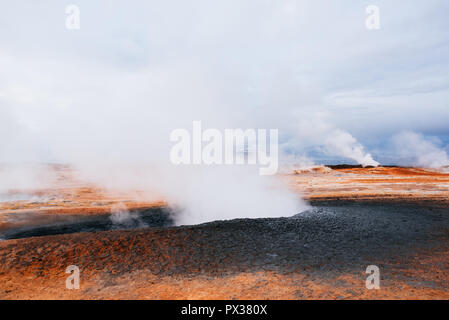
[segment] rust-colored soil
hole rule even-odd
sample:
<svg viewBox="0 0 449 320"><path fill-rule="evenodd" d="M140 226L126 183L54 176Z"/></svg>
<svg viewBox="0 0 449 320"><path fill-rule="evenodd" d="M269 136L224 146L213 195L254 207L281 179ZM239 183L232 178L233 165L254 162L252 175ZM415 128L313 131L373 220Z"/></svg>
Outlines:
<svg viewBox="0 0 449 320"><path fill-rule="evenodd" d="M417 202L449 205L449 173L445 173L427 169L413 168L387 167L379 167L377 168L361 168L330 170L320 170L296 171L296 173L285 176L293 189L305 195L305 197L311 200L341 200L374 201Z"/></svg>
<svg viewBox="0 0 449 320"><path fill-rule="evenodd" d="M208 242L201 228L189 228L149 229L70 234L0 241L0 299L449 299L449 245L446 238L439 247L434 245L413 250L406 257L391 250L388 262L372 259L373 264L382 265L381 290L368 290L365 286L365 260L359 265L354 262L350 269L344 265L329 269L326 264L293 265L285 269L276 266L267 268L257 263L261 258L249 261L233 255L219 256L220 245ZM283 175L293 189L310 200L391 201L429 203L446 209L449 202L449 174L423 169L381 167L331 170L317 169ZM125 203L128 208L135 209L164 205L164 200L156 195L152 201L143 201L134 195L102 190L93 185L84 185L65 173L58 185L51 189L26 191L47 200L42 202L26 201L0 202L0 230L45 222L47 218L55 215L74 214L108 214L115 203ZM81 272L81 289L69 291L65 285L67 275L64 270L70 265L78 265Z"/></svg>
<svg viewBox="0 0 449 320"><path fill-rule="evenodd" d="M358 271L323 271L321 266L309 267L295 266L287 272L267 271L236 262L232 256L208 263L203 263L208 257L202 253L198 234L191 230L169 230L165 231L115 231L92 234L78 234L5 241L0 244L0 299L7 299L449 299L448 283L449 251L447 247L433 252L418 252L406 259L399 256L387 265L379 261L382 267L381 286L380 290L369 290L365 288L366 275L362 266ZM80 266L81 282L79 290L67 290L65 283L67 276L64 269L70 265Z"/></svg>

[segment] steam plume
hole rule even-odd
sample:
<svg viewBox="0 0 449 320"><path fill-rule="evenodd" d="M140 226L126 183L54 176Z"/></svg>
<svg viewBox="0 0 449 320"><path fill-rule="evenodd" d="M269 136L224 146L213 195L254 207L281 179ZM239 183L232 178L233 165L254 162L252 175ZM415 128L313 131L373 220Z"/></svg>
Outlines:
<svg viewBox="0 0 449 320"><path fill-rule="evenodd" d="M446 151L437 146L438 140L434 140L425 137L421 134L411 131L403 131L392 138L394 149L397 156L401 158L402 162L417 166L429 168L435 168L437 169L442 167L449 166L449 157Z"/></svg>

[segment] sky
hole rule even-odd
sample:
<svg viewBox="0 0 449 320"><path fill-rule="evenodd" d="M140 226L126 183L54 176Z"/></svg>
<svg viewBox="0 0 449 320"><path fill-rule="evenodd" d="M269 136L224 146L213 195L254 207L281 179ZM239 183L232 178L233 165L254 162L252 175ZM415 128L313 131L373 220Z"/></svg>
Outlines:
<svg viewBox="0 0 449 320"><path fill-rule="evenodd" d="M190 128L193 120L201 120L205 126L216 128L278 128L283 154L309 158L312 162L329 161L358 162L368 154L381 163L421 165L446 164L444 156L449 152L449 3L444 0L374 1L270 0L208 1L204 0L132 1L79 0L68 3L57 1L0 1L0 162L88 162L94 159L99 162L132 163L167 159L169 131L181 127ZM80 30L66 29L66 7L69 3L78 6L80 13ZM365 24L369 4L380 8L380 30L368 30ZM444 160L421 162L419 153L427 148L418 145L431 145Z"/></svg>

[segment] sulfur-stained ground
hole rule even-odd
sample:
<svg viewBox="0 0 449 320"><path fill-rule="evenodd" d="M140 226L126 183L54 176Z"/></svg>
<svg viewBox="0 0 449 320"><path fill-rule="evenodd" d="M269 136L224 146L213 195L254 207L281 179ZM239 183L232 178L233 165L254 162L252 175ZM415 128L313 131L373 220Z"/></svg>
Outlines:
<svg viewBox="0 0 449 320"><path fill-rule="evenodd" d="M402 168L354 168L335 170L317 168L283 176L294 190L311 200L312 209L292 217L269 219L240 219L228 221L219 221L193 226L180 226L158 225L138 229L89 232L30 237L0 241L0 299L7 299L449 299L449 186L449 175L429 170ZM28 200L3 203L0 212L0 234L21 228L31 228L54 223L54 216L89 215L99 217L107 214L114 202L122 202L135 211L163 206L164 202L140 202L125 195L118 196L93 188L74 184L45 192L55 198L47 203L32 203ZM81 286L79 290L67 290L65 284L68 275L64 271L68 265L77 265L80 271ZM368 265L377 265L380 271L380 289L368 290L365 285L368 276L365 272Z"/></svg>

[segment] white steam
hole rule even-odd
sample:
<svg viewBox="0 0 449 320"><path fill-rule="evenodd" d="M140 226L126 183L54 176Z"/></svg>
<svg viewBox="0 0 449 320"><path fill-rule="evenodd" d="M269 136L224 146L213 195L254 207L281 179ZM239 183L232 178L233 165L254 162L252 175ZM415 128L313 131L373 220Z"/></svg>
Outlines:
<svg viewBox="0 0 449 320"><path fill-rule="evenodd" d="M428 168L434 168L438 169L444 167L449 166L449 157L446 151L437 145L438 141L434 139L434 140L425 137L421 134L410 131L404 131L394 136L392 139L394 150L397 156L401 158L402 162L407 162L411 165Z"/></svg>
<svg viewBox="0 0 449 320"><path fill-rule="evenodd" d="M391 125L391 110L409 110L411 101L407 85L413 74L402 71L428 65L412 58L401 60L405 44L414 44L413 49L430 50L446 36L437 23L418 25L402 21L388 34L367 33L363 23L365 11L360 5L311 0L247 1L136 1L132 6L122 1L111 1L106 5L93 1L79 0L82 29L69 31L65 27L64 7L50 2L32 4L21 1L12 1L5 5L0 32L0 163L66 163L75 167L80 177L106 188L136 190L149 202L163 196L172 206L184 210L178 217L178 224L239 217L289 216L302 211L306 204L272 177L259 177L255 167L230 167L172 166L169 160L171 131L180 128L190 129L193 120L201 120L206 128L278 129L283 151L307 155L310 148L319 149L327 154L349 158L364 166L378 164L363 146L361 132L376 133ZM28 169L0 169L0 193L16 188L33 189L47 186L47 181ZM437 120L439 129L444 128L447 96L437 96L437 104L421 111L415 103L411 117L399 117L405 122L422 123L422 114ZM412 14L438 12L425 2L416 2L414 9L399 7L389 9L405 19L417 20ZM379 83L372 91L386 93L375 104L375 111L365 106L372 98L355 99L372 83ZM430 150L440 162L427 160L428 156L415 156L416 160L435 166L445 162L444 154ZM354 92L356 96L340 105L331 99L343 92ZM416 79L434 78L430 71L421 70ZM389 100L390 86L392 92L406 92ZM422 41L423 32L436 35ZM388 82L376 81L377 77L392 79ZM448 74L439 64L442 75Z"/></svg>
<svg viewBox="0 0 449 320"><path fill-rule="evenodd" d="M327 114L317 113L313 113L309 114L303 114L296 129L296 134L293 141L289 144L300 148L303 147L303 148L312 146L321 148L323 152L329 155L339 157L344 157L355 161L362 166L378 166L379 162L375 161L371 155L365 151L363 145L357 141L358 140L348 132L332 124L327 118Z"/></svg>
<svg viewBox="0 0 449 320"><path fill-rule="evenodd" d="M114 226L119 228L124 227L128 228L132 227L139 228L147 226L142 220L138 212L130 212L127 208L123 203L114 204L111 208L111 212L110 219Z"/></svg>
<svg viewBox="0 0 449 320"><path fill-rule="evenodd" d="M0 195L5 202L8 199L8 195L11 194L11 199L17 198L13 195L19 192L30 192L37 189L44 189L52 187L56 184L57 175L54 171L49 169L48 165L27 163L7 164L0 164Z"/></svg>
<svg viewBox="0 0 449 320"><path fill-rule="evenodd" d="M171 204L183 210L183 213L175 218L177 224L188 224L205 222L213 220L219 220L237 218L278 217L291 216L294 212L298 213L309 208L300 197L289 190L286 186L279 182L277 177L261 176L257 175L257 168L230 166L222 167L200 168L194 169L196 172L191 180L192 174L182 167L175 171L179 174L173 178L186 188L173 188L168 185L166 190Z"/></svg>
<svg viewBox="0 0 449 320"><path fill-rule="evenodd" d="M342 156L351 159L355 161L359 164L363 166L378 166L379 162L375 161L370 154L365 152L364 147L350 134L340 129L334 129L325 140L325 147L327 151L338 156Z"/></svg>

